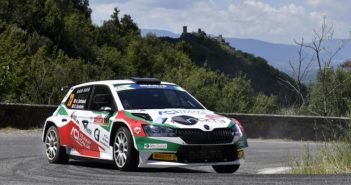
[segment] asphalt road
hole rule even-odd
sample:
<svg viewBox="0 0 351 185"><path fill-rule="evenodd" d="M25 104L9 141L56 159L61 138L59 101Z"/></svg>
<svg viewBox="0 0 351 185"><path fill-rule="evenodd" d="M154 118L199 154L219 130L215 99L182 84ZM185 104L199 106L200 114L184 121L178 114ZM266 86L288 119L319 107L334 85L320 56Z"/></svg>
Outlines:
<svg viewBox="0 0 351 185"><path fill-rule="evenodd" d="M344 175L295 175L287 174L288 160L301 155L308 144L313 149L317 145L301 142L297 142L273 140L249 140L249 148L246 152L246 160L237 173L233 174L216 174L210 167L188 168L160 169L141 169L136 172L122 172L116 169L113 164L107 164L92 162L71 160L67 165L48 164L44 152L44 146L40 139L40 133L36 132L29 133L23 132L4 133L0 132L0 184L182 184L186 185L191 184L209 184L213 185L220 184L302 184L306 185L311 184L351 184L351 176L346 174ZM268 173L280 173L278 174L266 174Z"/></svg>

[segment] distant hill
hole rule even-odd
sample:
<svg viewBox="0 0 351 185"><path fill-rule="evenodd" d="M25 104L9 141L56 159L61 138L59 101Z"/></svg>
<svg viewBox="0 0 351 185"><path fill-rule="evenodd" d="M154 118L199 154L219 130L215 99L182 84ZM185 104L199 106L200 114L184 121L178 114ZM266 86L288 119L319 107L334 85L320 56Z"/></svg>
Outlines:
<svg viewBox="0 0 351 185"><path fill-rule="evenodd" d="M288 64L289 60L293 62L298 60L298 53L299 48L297 45L281 44L276 44L262 41L253 39L224 38L232 46L243 51L248 52L266 59L268 63L280 70L284 71L290 75L292 74L292 69ZM351 58L351 43L350 43L344 48L336 55L332 64L335 67L346 60ZM324 46L332 50L335 50L342 44L340 43L346 40L338 39L334 39L332 40L326 41ZM314 80L317 69L316 65L310 67L310 73L305 81ZM303 50L306 57L307 55L306 62L309 62L310 57L312 57L313 53L311 50L307 48ZM322 55L322 59L329 57Z"/></svg>
<svg viewBox="0 0 351 185"><path fill-rule="evenodd" d="M142 36L146 36L148 33L152 33L159 37L166 37L175 38L179 38L180 35L166 30L150 29L141 29L141 34Z"/></svg>
<svg viewBox="0 0 351 185"><path fill-rule="evenodd" d="M179 38L161 37L162 40L173 43L184 41L190 46L190 57L195 64L201 67L205 66L211 69L211 70L220 72L232 77L242 76L250 80L255 91L262 92L267 95L273 94L276 95L283 99L288 100L293 96L291 91L284 86L279 79L285 79L290 81L294 81L291 77L268 64L266 60L260 57L255 57L254 55L234 49L229 44L218 38L208 36L204 33L201 34L197 33L189 33L187 34L182 34Z"/></svg>
<svg viewBox="0 0 351 185"><path fill-rule="evenodd" d="M299 48L295 45L291 44L285 44L273 43L252 39L228 38L224 38L231 46L237 49L266 59L269 64L278 69L290 75L292 74L292 70L288 64L289 60L292 61L297 61L298 57L297 52ZM347 59L351 59L351 43L349 43L344 49L340 51L336 57L334 63L331 65L336 66L338 65ZM153 29L142 29L142 35L146 35L148 33L154 33L156 36L163 37L179 38L180 34L173 33L169 31ZM341 45L340 44L343 40L341 39L336 39L329 41L327 41L325 47L333 48L334 50ZM306 82L315 79L315 75L317 68L312 67L309 75L306 80ZM311 57L312 53L310 50L306 49L304 51L307 56Z"/></svg>

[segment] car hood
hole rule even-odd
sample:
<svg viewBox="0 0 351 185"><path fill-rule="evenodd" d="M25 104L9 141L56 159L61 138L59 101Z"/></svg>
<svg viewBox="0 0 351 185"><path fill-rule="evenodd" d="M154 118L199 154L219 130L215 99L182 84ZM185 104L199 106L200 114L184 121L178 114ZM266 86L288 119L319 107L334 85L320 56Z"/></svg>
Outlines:
<svg viewBox="0 0 351 185"><path fill-rule="evenodd" d="M216 114L212 111L201 109L153 109L149 110L125 110L131 113L135 116L148 114L151 118L153 123L169 125L178 128L193 128L200 129L204 131L211 131L217 128L226 128L232 125L232 121L231 120L223 116Z"/></svg>

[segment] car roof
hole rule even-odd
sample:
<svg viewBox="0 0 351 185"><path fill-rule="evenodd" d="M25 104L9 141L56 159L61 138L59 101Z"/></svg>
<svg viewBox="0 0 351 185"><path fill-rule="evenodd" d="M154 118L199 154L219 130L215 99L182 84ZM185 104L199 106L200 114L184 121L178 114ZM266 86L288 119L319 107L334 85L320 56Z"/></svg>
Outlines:
<svg viewBox="0 0 351 185"><path fill-rule="evenodd" d="M73 86L73 88L82 87L80 86L95 85L110 85L127 84L133 84L137 83L131 80L105 80L103 81L96 81L84 83L77 85ZM176 85L173 83L165 82L161 82L162 85Z"/></svg>

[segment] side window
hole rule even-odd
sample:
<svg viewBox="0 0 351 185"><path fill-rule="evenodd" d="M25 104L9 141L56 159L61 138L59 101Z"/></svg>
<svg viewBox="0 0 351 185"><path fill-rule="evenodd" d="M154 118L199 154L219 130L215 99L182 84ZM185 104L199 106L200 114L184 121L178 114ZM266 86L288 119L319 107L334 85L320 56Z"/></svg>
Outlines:
<svg viewBox="0 0 351 185"><path fill-rule="evenodd" d="M108 86L102 85L96 85L93 92L90 104L90 110L99 111L101 111L103 107L109 107L113 110L117 110L116 104L111 92Z"/></svg>
<svg viewBox="0 0 351 185"><path fill-rule="evenodd" d="M71 109L77 109L81 110L86 109L87 104L90 93L92 89L92 87L90 86L86 86L84 87L76 88L70 95L66 102L66 106Z"/></svg>

